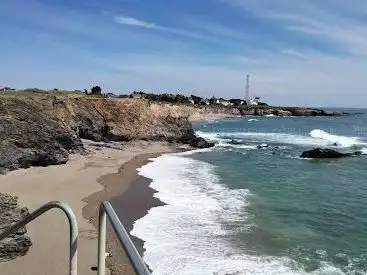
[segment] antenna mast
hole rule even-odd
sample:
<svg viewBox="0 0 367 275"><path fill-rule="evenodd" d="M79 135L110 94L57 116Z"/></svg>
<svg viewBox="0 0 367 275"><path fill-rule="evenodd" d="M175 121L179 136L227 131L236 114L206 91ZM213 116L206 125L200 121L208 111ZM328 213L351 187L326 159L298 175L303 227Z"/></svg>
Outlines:
<svg viewBox="0 0 367 275"><path fill-rule="evenodd" d="M247 75L246 78L245 96L245 99L248 103L250 100L250 75Z"/></svg>

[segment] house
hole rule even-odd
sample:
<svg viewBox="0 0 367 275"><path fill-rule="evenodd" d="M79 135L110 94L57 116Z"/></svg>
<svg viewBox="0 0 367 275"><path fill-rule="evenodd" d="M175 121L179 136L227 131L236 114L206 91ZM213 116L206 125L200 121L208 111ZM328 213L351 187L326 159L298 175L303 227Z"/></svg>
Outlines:
<svg viewBox="0 0 367 275"><path fill-rule="evenodd" d="M248 102L248 105L259 105L260 99L260 97L256 97L252 99Z"/></svg>
<svg viewBox="0 0 367 275"><path fill-rule="evenodd" d="M109 98L117 98L118 96L113 93L109 92L107 94L106 92L106 97Z"/></svg>
<svg viewBox="0 0 367 275"><path fill-rule="evenodd" d="M134 92L131 94L131 98L138 99L144 98L143 97L143 93L141 92Z"/></svg>
<svg viewBox="0 0 367 275"><path fill-rule="evenodd" d="M224 99L220 99L219 101L218 99L218 104L220 104L224 106L230 106L234 104L229 101Z"/></svg>
<svg viewBox="0 0 367 275"><path fill-rule="evenodd" d="M193 101L192 97L189 97L188 99L191 104L195 104L194 99Z"/></svg>

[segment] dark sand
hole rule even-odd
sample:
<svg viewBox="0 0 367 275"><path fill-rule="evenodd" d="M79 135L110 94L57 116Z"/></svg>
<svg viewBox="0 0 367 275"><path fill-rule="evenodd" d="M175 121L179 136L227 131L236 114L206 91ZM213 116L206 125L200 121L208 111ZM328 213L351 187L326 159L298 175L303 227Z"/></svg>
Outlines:
<svg viewBox="0 0 367 275"><path fill-rule="evenodd" d="M106 188L102 191L94 194L84 199L87 204L83 209L83 216L91 222L97 228L98 222L99 202L106 200L110 201L128 233L132 230L134 222L146 215L150 208L164 205L161 201L153 197L155 190L149 187L150 180L144 177L138 175L136 169L148 163L150 158L157 157L163 153L148 154L140 155L123 164L117 173L109 174L102 176L97 181ZM108 223L107 228L107 244L106 251L112 255L107 258L107 265L111 270L112 274L135 274L113 231L112 227ZM133 236L130 236L141 256L144 251L143 245L143 241Z"/></svg>

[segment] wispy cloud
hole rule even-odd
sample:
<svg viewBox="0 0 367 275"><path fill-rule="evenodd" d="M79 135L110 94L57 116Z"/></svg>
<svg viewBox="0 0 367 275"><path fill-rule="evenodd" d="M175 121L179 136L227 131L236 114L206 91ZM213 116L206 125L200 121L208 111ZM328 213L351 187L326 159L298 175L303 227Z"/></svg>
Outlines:
<svg viewBox="0 0 367 275"><path fill-rule="evenodd" d="M164 26L159 24L138 19L133 17L125 16L116 16L113 18L115 23L127 26L128 27L142 28L149 29L164 33L177 35L195 39L204 40L211 42L220 43L229 45L232 43L243 43L246 39L246 35L240 31L233 28L224 26L216 23L208 22L197 20L187 20L186 26L189 30L180 28L176 28ZM241 47L245 47L244 43Z"/></svg>
<svg viewBox="0 0 367 275"><path fill-rule="evenodd" d="M221 0L229 4L237 7L241 7L248 12L250 12L256 17L275 22L281 28L291 32L306 35L320 41L329 42L332 47L338 48L350 54L359 55L367 55L367 30L364 13L367 9L367 2L362 0L353 0L353 4L347 1L337 1L326 0L322 1L306 0L302 1L284 0L275 1L259 0L255 1L249 0Z"/></svg>
<svg viewBox="0 0 367 275"><path fill-rule="evenodd" d="M303 59L307 59L308 58L307 55L297 50L290 48L286 49L284 49L280 50L281 53L287 55Z"/></svg>
<svg viewBox="0 0 367 275"><path fill-rule="evenodd" d="M244 90L244 76L251 73L251 90L254 95L258 95L271 104L364 106L366 101L365 86L366 59L362 55L367 49L365 38L366 28L361 14L367 9L367 2L363 0L353 0L353 5L340 0L305 0L296 2L292 0L215 0L236 3L235 9L225 6L208 7L204 3L173 1L171 9L165 9L166 0L157 0L153 3L161 7L147 11L145 5L121 5L121 1L113 0L103 2L110 12L101 14L100 3L96 9L85 9L85 5L95 1L68 1L64 5L42 0L0 0L0 10L8 11L0 18L0 32L4 33L0 55L3 65L0 69L3 83L16 87L42 87L49 88L60 87L82 89L99 84L106 90L118 93L136 90L164 91L193 93L203 96L242 97ZM198 21L189 21L180 16L183 12L177 5L184 9L188 17L193 10L200 9L209 11L204 15L190 15ZM134 18L133 14L140 14L142 6L147 17ZM238 14L239 6L244 7L246 16ZM332 47L342 49L342 55L336 51ZM156 13L164 11L167 17ZM122 16L112 17L122 11ZM27 52L22 48L27 43ZM44 25L45 18L49 23Z"/></svg>
<svg viewBox="0 0 367 275"><path fill-rule="evenodd" d="M140 20L132 17L122 16L115 16L114 19L115 22L119 24L135 27L139 27L151 29L164 30L165 30L167 31L171 29L164 27L160 26L154 23L151 23Z"/></svg>
<svg viewBox="0 0 367 275"><path fill-rule="evenodd" d="M155 23L147 22L136 18L125 16L114 16L114 21L119 24L131 27L137 27L142 28L151 29L168 33L173 34L184 36L196 39L210 39L210 37L204 35L196 32L184 30L182 29L174 28L162 26Z"/></svg>

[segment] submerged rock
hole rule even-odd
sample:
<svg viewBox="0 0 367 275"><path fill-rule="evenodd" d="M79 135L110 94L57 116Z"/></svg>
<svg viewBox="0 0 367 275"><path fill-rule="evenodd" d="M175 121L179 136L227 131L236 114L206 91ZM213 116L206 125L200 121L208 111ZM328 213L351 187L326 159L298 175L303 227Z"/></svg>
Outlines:
<svg viewBox="0 0 367 275"><path fill-rule="evenodd" d="M318 159L323 158L339 158L351 156L355 155L359 155L361 154L360 152L350 153L342 153L331 149L327 149L317 148L315 149L303 152L300 157L303 158L314 158Z"/></svg>
<svg viewBox="0 0 367 275"><path fill-rule="evenodd" d="M261 144L257 146L257 149L269 148L269 145L267 144Z"/></svg>
<svg viewBox="0 0 367 275"><path fill-rule="evenodd" d="M229 143L229 144L236 145L240 145L243 143L241 141L233 140L232 139Z"/></svg>

